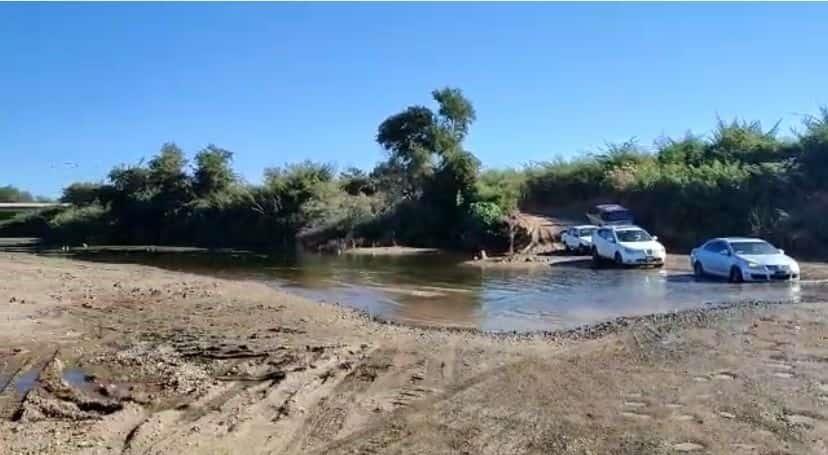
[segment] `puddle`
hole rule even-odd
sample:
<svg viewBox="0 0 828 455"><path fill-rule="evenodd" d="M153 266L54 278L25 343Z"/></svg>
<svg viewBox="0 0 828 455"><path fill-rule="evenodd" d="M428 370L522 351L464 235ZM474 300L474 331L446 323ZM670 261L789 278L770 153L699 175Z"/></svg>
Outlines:
<svg viewBox="0 0 828 455"><path fill-rule="evenodd" d="M117 385L101 380L94 375L82 369L73 367L74 368L67 368L63 371L62 378L63 382L74 389L91 398L105 400L112 395L116 395L121 393L121 389Z"/></svg>
<svg viewBox="0 0 828 455"><path fill-rule="evenodd" d="M63 371L62 377L63 381L69 386L81 389L91 387L94 385L94 376L89 374L78 368L68 368Z"/></svg>
<svg viewBox="0 0 828 455"><path fill-rule="evenodd" d="M15 389L20 396L24 395L34 388L38 381L41 369L37 368L33 368L18 376L14 381L14 385Z"/></svg>

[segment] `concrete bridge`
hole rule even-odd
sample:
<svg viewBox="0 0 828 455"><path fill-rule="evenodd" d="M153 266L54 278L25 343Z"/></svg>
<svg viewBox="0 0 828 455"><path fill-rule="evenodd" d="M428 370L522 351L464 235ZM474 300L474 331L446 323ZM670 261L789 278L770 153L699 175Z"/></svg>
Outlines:
<svg viewBox="0 0 828 455"><path fill-rule="evenodd" d="M72 204L66 203L55 203L47 202L49 203L35 202L24 202L20 203L16 202L14 203L0 203L0 212L14 212L14 213L26 211L33 211L58 207L67 207Z"/></svg>

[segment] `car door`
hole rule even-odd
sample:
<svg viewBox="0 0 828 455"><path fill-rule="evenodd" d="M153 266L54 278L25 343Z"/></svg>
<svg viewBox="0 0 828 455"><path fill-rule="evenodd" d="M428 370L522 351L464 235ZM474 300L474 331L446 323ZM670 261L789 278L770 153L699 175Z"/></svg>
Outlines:
<svg viewBox="0 0 828 455"><path fill-rule="evenodd" d="M716 241L709 241L701 246L696 250L695 257L696 261L700 263L701 266L705 272L711 274L715 273L715 267L714 260L712 252L714 249L713 247Z"/></svg>
<svg viewBox="0 0 828 455"><path fill-rule="evenodd" d="M722 253L729 252L729 248L726 242L722 241L717 241L710 244L705 249L706 260L704 263L705 270L720 276L725 276L729 274L730 264L730 256Z"/></svg>
<svg viewBox="0 0 828 455"><path fill-rule="evenodd" d="M569 228L564 232L563 236L564 242L566 246L570 248L574 248L577 246L574 241L575 240L573 237L574 228Z"/></svg>
<svg viewBox="0 0 828 455"><path fill-rule="evenodd" d="M599 231L600 241L600 246L598 249L598 251L601 256L609 258L614 256L613 245L614 239L613 232L608 229L602 229Z"/></svg>
<svg viewBox="0 0 828 455"><path fill-rule="evenodd" d="M593 246L597 253L600 255L603 253L605 246L606 241L604 235L605 229L598 229L593 236Z"/></svg>

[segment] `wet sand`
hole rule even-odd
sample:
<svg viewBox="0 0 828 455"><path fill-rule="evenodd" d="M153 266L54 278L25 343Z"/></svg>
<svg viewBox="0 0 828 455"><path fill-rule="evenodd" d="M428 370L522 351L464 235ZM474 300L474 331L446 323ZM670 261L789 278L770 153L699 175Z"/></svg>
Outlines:
<svg viewBox="0 0 828 455"><path fill-rule="evenodd" d="M758 453L825 454L828 447L828 307L822 303L786 305L753 304L626 319L565 332L514 336L482 334L476 331L420 329L376 322L356 312L292 296L253 281L223 280L135 265L86 263L20 254L0 254L0 453L176 454L433 453L552 453L561 454Z"/></svg>

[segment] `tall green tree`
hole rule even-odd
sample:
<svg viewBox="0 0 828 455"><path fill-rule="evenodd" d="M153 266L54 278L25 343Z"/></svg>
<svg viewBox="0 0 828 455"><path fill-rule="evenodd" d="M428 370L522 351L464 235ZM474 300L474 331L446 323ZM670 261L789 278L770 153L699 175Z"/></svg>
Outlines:
<svg viewBox="0 0 828 455"><path fill-rule="evenodd" d="M443 88L432 92L432 97L438 106L435 112L424 106L413 106L386 119L378 128L377 140L389 153L389 159L375 170L374 174L389 183L398 182L402 187L401 193L404 200L420 201L422 209L417 223L423 225L422 230L426 235L446 239L446 235L459 230L464 213L477 197L477 187L476 182L479 171L479 161L469 152L463 148L463 142L476 118L476 113L472 104L458 88ZM390 186L379 184L380 189Z"/></svg>
<svg viewBox="0 0 828 455"><path fill-rule="evenodd" d="M379 125L376 141L389 152L389 158L385 166L385 175L395 174L400 177L398 192L405 198L415 198L420 196L426 180L432 175L434 166L435 132L435 116L431 110L422 106L411 106L403 111L388 118Z"/></svg>
<svg viewBox="0 0 828 455"><path fill-rule="evenodd" d="M78 182L70 185L64 189L60 201L66 203L70 203L76 206L87 206L99 201L102 195L102 185L98 183L82 182Z"/></svg>
<svg viewBox="0 0 828 455"><path fill-rule="evenodd" d="M439 106L438 112L440 124L444 131L450 132L454 140L459 144L465 138L469 131L471 125L476 119L476 112L471 102L465 97L460 89L447 87L432 92L432 96Z"/></svg>
<svg viewBox="0 0 828 455"><path fill-rule="evenodd" d="M443 167L445 172L458 167L460 158L463 154L462 143L476 117L475 111L470 101L457 88L445 88L431 92L438 105L437 114L423 106L413 106L388 118L379 125L377 137L378 143L389 151L390 156L384 170L386 174L398 173L402 175L406 196L420 196L427 182L434 174L436 168Z"/></svg>
<svg viewBox="0 0 828 455"><path fill-rule="evenodd" d="M193 189L197 197L204 197L209 195L226 191L235 182L235 177L231 167L233 153L211 144L196 154L193 181Z"/></svg>
<svg viewBox="0 0 828 455"><path fill-rule="evenodd" d="M155 193L154 198L155 208L161 211L162 217L174 217L176 213L180 209L192 199L192 183L186 172L187 161L181 149L175 143L165 143L161 148L158 154L151 159L148 164L148 180Z"/></svg>

